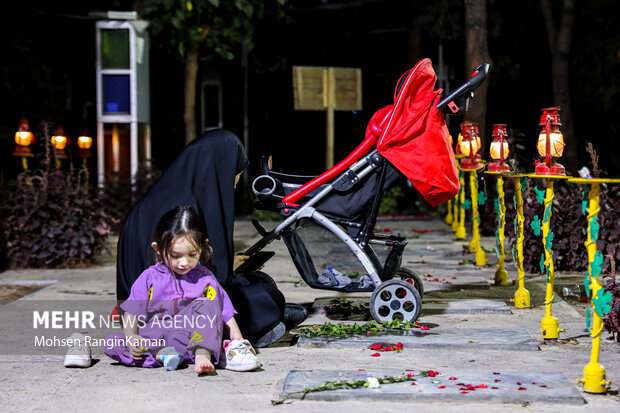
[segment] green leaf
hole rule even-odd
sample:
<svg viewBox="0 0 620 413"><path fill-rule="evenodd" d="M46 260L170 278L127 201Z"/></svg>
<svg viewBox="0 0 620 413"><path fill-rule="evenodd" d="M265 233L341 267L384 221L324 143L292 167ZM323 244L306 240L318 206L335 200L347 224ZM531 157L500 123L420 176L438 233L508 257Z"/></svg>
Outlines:
<svg viewBox="0 0 620 413"><path fill-rule="evenodd" d="M593 262L591 263L591 267L592 271L591 276L596 277L597 277L601 274L602 270L603 260L604 259L602 253L599 251L597 251L594 258Z"/></svg>
<svg viewBox="0 0 620 413"><path fill-rule="evenodd" d="M606 316L611 310L611 302L613 298L611 293L601 288L597 292L596 296L592 300L593 306L594 304L594 309L598 315L602 318Z"/></svg>
<svg viewBox="0 0 620 413"><path fill-rule="evenodd" d="M551 229L550 229L547 235L545 243L545 248L548 250L552 250L554 235Z"/></svg>
<svg viewBox="0 0 620 413"><path fill-rule="evenodd" d="M599 229L598 216L593 216L590 222L590 239L594 242L598 241Z"/></svg>
<svg viewBox="0 0 620 413"><path fill-rule="evenodd" d="M539 215L535 215L530 225L533 230L535 235L538 236L540 235L541 231L541 225L540 218L537 216Z"/></svg>
<svg viewBox="0 0 620 413"><path fill-rule="evenodd" d="M536 199L539 204L544 204L545 190L542 190L535 186L534 187L536 194Z"/></svg>

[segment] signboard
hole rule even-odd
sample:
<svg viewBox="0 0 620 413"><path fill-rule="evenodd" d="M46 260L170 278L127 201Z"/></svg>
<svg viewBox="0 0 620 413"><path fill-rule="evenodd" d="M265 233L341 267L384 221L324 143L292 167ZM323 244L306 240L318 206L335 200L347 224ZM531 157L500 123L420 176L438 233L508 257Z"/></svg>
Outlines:
<svg viewBox="0 0 620 413"><path fill-rule="evenodd" d="M293 71L294 105L295 110L323 110L327 112L326 168L331 168L333 164L334 140L334 110L353 111L362 109L362 76L361 69L357 68L318 67L310 66L294 66Z"/></svg>

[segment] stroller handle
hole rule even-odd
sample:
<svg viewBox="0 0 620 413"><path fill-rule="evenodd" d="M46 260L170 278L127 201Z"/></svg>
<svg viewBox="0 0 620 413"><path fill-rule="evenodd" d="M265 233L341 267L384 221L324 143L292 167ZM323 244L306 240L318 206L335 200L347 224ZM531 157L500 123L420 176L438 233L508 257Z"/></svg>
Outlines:
<svg viewBox="0 0 620 413"><path fill-rule="evenodd" d="M472 73L472 77L466 82L460 86L440 101L436 106L437 109L441 109L458 97L468 92L475 90L484 80L488 74L490 66L490 64L485 62L477 67L476 70Z"/></svg>

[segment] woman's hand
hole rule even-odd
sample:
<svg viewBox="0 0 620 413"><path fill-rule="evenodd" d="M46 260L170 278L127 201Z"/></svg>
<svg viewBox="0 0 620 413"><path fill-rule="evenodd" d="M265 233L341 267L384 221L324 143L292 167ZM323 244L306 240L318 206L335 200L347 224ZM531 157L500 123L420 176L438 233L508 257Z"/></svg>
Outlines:
<svg viewBox="0 0 620 413"><path fill-rule="evenodd" d="M250 258L248 255L240 254L236 255L234 255L233 270L234 271L235 271L244 263Z"/></svg>

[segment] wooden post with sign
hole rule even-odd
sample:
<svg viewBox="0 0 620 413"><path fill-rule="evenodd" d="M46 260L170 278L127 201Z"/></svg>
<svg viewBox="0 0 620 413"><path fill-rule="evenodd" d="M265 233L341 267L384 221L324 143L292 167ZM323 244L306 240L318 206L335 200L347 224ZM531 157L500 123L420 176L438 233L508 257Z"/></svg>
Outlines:
<svg viewBox="0 0 620 413"><path fill-rule="evenodd" d="M334 165L334 114L336 110L345 111L362 110L362 88L361 69L355 68L346 68L299 66L294 66L293 71L294 103L295 110L326 110L326 151L325 162L327 170Z"/></svg>

